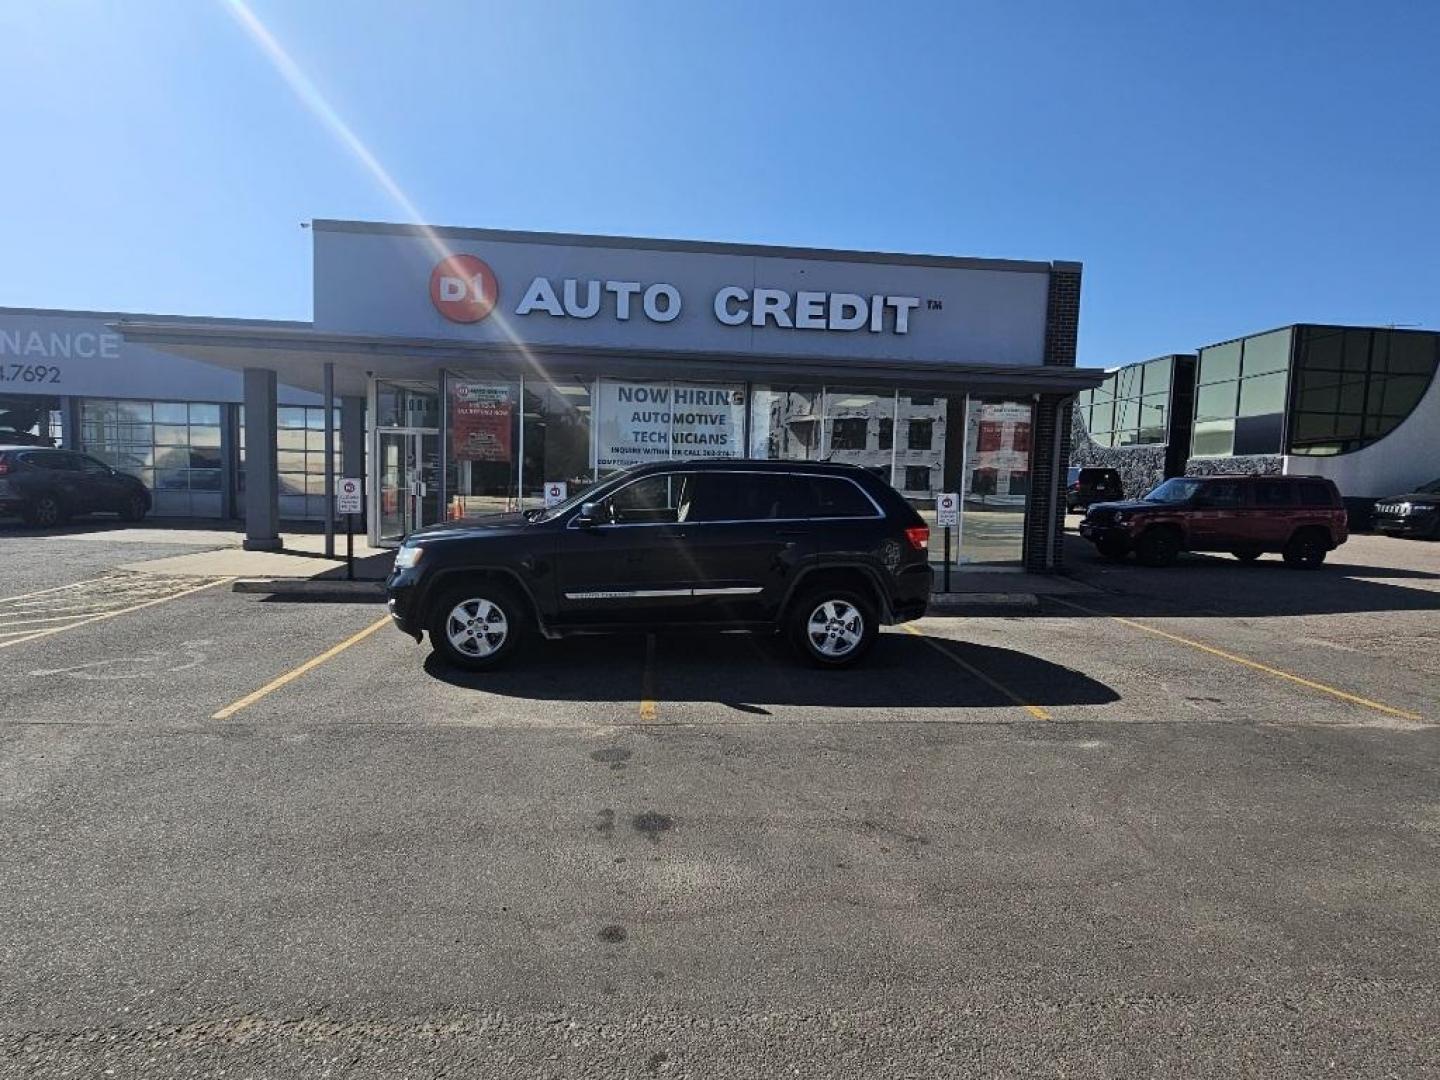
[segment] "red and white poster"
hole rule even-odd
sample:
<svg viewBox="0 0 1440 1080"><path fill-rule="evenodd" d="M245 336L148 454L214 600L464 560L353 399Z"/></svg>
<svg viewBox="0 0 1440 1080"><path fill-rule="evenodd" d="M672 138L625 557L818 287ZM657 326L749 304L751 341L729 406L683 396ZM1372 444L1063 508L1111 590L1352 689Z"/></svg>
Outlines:
<svg viewBox="0 0 1440 1080"><path fill-rule="evenodd" d="M509 463L512 459L512 442L514 405L511 387L503 385L468 383L458 383L451 386L452 403L451 424L454 457L458 460Z"/></svg>

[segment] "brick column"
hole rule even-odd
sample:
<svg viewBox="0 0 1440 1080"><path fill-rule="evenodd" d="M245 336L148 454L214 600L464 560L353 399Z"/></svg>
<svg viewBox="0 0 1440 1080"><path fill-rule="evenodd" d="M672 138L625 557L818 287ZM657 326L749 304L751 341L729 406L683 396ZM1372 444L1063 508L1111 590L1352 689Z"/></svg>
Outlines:
<svg viewBox="0 0 1440 1080"><path fill-rule="evenodd" d="M1073 395L1041 394L1035 404L1031 456L1031 486L1024 534L1024 566L1030 572L1055 572L1062 565L1064 512L1063 484L1067 469L1072 418ZM1044 365L1074 367L1076 362L1081 279L1081 264L1055 261L1050 268L1044 352Z"/></svg>

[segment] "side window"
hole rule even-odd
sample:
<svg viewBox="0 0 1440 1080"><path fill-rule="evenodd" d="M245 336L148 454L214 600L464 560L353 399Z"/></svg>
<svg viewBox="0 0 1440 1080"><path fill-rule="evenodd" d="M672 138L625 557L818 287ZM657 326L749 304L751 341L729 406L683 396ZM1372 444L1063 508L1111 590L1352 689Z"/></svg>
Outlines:
<svg viewBox="0 0 1440 1080"><path fill-rule="evenodd" d="M807 516L826 518L841 518L872 517L876 515L876 509L869 499L855 483L845 478L826 476L802 476L797 478L801 494L797 501L807 509Z"/></svg>
<svg viewBox="0 0 1440 1080"><path fill-rule="evenodd" d="M779 475L702 472L693 475L693 496L681 520L688 522L730 522L768 520L791 516L787 503L786 477Z"/></svg>
<svg viewBox="0 0 1440 1080"><path fill-rule="evenodd" d="M666 473L643 478L623 487L601 502L598 511L599 521L614 524L643 524L674 523L684 519L683 514L689 508L692 474Z"/></svg>
<svg viewBox="0 0 1440 1080"><path fill-rule="evenodd" d="M1291 507L1295 505L1295 484L1281 481L1262 481L1254 486L1256 506L1260 508L1274 508Z"/></svg>
<svg viewBox="0 0 1440 1080"><path fill-rule="evenodd" d="M80 469L88 475L97 476L108 476L110 473L110 468L101 462L93 458L81 455L79 458Z"/></svg>
<svg viewBox="0 0 1440 1080"><path fill-rule="evenodd" d="M40 450L26 454L24 460L33 467L52 471L73 472L79 471L78 456L59 450Z"/></svg>
<svg viewBox="0 0 1440 1080"><path fill-rule="evenodd" d="M1335 504L1329 487L1325 483L1311 482L1304 482L1299 485L1302 505L1313 507L1330 507Z"/></svg>
<svg viewBox="0 0 1440 1080"><path fill-rule="evenodd" d="M1201 493L1201 498L1208 506L1216 508L1237 508L1243 505L1243 487L1240 482L1220 481L1206 484Z"/></svg>

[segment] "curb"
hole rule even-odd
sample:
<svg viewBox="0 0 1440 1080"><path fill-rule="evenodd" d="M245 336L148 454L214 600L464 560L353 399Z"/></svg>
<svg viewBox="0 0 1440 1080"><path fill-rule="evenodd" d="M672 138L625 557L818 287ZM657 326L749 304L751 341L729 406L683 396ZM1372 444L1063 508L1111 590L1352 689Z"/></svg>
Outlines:
<svg viewBox="0 0 1440 1080"><path fill-rule="evenodd" d="M370 580L359 580L355 581L295 578L271 578L267 579L237 579L232 585L232 591L238 593L335 599L359 601L384 599L385 593L384 582Z"/></svg>
<svg viewBox="0 0 1440 1080"><path fill-rule="evenodd" d="M986 608L996 608L1014 611L1021 610L1039 610L1040 602L1037 593L932 593L927 613L933 615L941 615L951 613L967 613Z"/></svg>

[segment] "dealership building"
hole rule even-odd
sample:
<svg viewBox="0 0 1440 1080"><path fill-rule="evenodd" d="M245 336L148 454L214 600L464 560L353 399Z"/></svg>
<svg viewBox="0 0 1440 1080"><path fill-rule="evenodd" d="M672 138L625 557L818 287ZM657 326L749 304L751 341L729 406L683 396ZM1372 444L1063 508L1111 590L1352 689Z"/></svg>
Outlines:
<svg viewBox="0 0 1440 1080"><path fill-rule="evenodd" d="M336 476L364 476L370 541L393 544L417 527L450 517L536 506L633 464L695 457L846 461L876 471L927 513L941 490L963 495L955 543L963 565L1051 570L1060 564L1058 482L1068 456L1072 395L1093 388L1106 373L1074 366L1081 272L1077 263L1014 261L320 220L313 223L314 318L310 323L0 308L0 442L23 433L85 451L146 480L158 516L243 519L249 548L277 548L282 521L326 520Z"/></svg>

